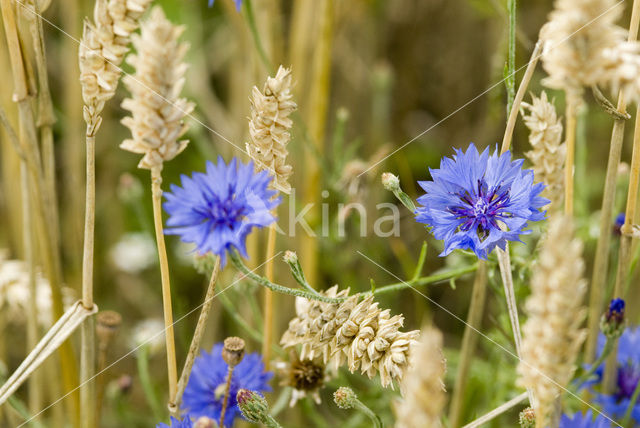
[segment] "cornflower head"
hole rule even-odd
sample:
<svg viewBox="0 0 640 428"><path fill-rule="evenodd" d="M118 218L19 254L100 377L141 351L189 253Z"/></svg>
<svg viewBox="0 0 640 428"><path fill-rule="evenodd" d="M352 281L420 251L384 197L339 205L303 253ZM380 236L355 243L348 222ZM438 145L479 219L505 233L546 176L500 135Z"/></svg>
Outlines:
<svg viewBox="0 0 640 428"><path fill-rule="evenodd" d="M325 364L332 363L337 368L346 363L352 373L358 370L372 379L379 371L382 387L393 387L393 381L400 382L404 376L409 365L409 354L420 331L401 332L404 319L402 315L391 316L389 309L381 310L371 295L361 300L358 295L354 295L339 303L328 303L296 298L296 317L290 321L288 328L281 338L281 344L287 349L301 344L301 359L321 358ZM322 293L329 297L348 297L348 290L337 291L339 287L335 286Z"/></svg>
<svg viewBox="0 0 640 428"><path fill-rule="evenodd" d="M532 170L522 170L523 159L511 161L510 151L499 156L496 150L491 156L487 148L480 155L472 142L466 152L458 149L452 158L443 158L439 169L430 169L433 181L420 181L419 184L427 193L416 200L420 205L415 212L417 221L428 225L436 239L444 241L444 249L440 256L446 256L455 249L471 249L480 259L486 259L489 253L496 247L504 249L507 241L520 241L520 235L530 233L526 228L529 221L538 221L544 219L545 212L539 210L550 201L539 196L545 186L541 183L533 184L534 176Z"/></svg>
<svg viewBox="0 0 640 428"><path fill-rule="evenodd" d="M523 110L529 114L522 114L525 124L529 130L529 141L533 149L525 153L532 163L534 176L546 186L542 194L551 201L550 206L555 209L560 208L564 193L564 163L566 147L562 140L563 125L558 117L553 103L549 101L544 90L539 97L532 96L531 104L522 102Z"/></svg>
<svg viewBox="0 0 640 428"><path fill-rule="evenodd" d="M404 393L404 398L394 409L397 416L395 428L412 428L416 427L433 428L441 427L440 419L446 403L446 395L443 380L446 369L442 349L443 341L441 332L433 327L424 328L419 341L414 348L411 358L411 367L402 382L401 387Z"/></svg>
<svg viewBox="0 0 640 428"><path fill-rule="evenodd" d="M570 218L557 215L550 220L548 232L544 239L538 262L531 280L531 295L527 298L525 307L529 316L523 328L522 359L518 366L518 384L532 390L538 402L536 409L537 426L546 426L552 416L555 400L572 378L579 349L585 337L585 332L581 327L585 314L582 302L587 285L583 278L584 270L584 263L582 259L582 242L573 236L573 226Z"/></svg>
<svg viewBox="0 0 640 428"><path fill-rule="evenodd" d="M611 427L610 421L600 414L594 420L591 409L586 414L577 413L571 416L564 414L560 417L559 428L607 428Z"/></svg>
<svg viewBox="0 0 640 428"><path fill-rule="evenodd" d="M181 187L171 184L171 192L165 193L166 201L163 206L169 216L165 233L180 235L182 241L195 244L197 251L202 255L209 252L220 255L222 267L226 261L225 254L227 250L237 249L244 257L248 256L246 250L246 237L254 227L260 228L265 227L274 222L276 217L270 211L280 203L280 198L272 199L277 192L268 188L271 178L266 171L255 173L253 163L243 164L235 158L227 165L220 156L217 163L207 162L205 173L195 172L191 177L181 176Z"/></svg>
<svg viewBox="0 0 640 428"><path fill-rule="evenodd" d="M625 300L618 298L613 298L610 303L607 310L603 315L600 321L600 327L604 335L608 338L612 338L614 339L619 337L623 334L625 326Z"/></svg>
<svg viewBox="0 0 640 428"><path fill-rule="evenodd" d="M622 234L621 229L625 222L626 217L624 213L620 213L616 216L613 228L615 234L620 235Z"/></svg>
<svg viewBox="0 0 640 428"><path fill-rule="evenodd" d="M542 58L543 67L549 75L543 82L547 87L565 90L568 96L577 100L581 99L584 87L589 87L603 82L605 78L604 68L607 63L604 52L624 41L626 31L615 24L622 14L622 9L615 0L556 0L548 22L541 30L540 37L544 42Z"/></svg>
<svg viewBox="0 0 640 428"><path fill-rule="evenodd" d="M625 329L618 342L616 383L612 394L609 395L600 393L596 393L595 401L602 405L604 413L613 418L622 418L625 414L627 408L640 379L640 327L637 326L633 328L629 327ZM598 378L595 382L588 382L584 385L595 386L601 382L604 371L604 363L594 371ZM631 416L636 423L640 423L640 403L636 402L632 410ZM598 341L598 357L603 351L606 340L605 334L600 334Z"/></svg>
<svg viewBox="0 0 640 428"><path fill-rule="evenodd" d="M141 26L141 33L132 36L132 41L137 53L128 57L127 62L135 68L135 75L126 75L123 82L132 95L122 102L122 107L131 112L131 116L125 117L121 122L131 130L132 138L124 140L120 146L124 150L145 155L138 164L139 168L151 169L155 168L162 169L163 162L172 159L186 148L189 140L179 140L189 127L183 120L193 109L194 104L179 96L186 80L184 75L188 67L183 60L189 45L177 41L185 27L174 26L165 16L161 8L157 6L152 9L150 16Z"/></svg>
<svg viewBox="0 0 640 428"><path fill-rule="evenodd" d="M286 164L286 158L288 154L287 145L291 138L289 131L293 123L289 115L298 108L291 93L292 81L291 70L280 66L275 77L268 77L262 92L254 85L251 96L251 116L249 122L249 141L246 145L247 154L254 160L257 170L267 170L274 178L272 184L273 188L289 194L291 189L288 179L292 173L292 166Z"/></svg>
<svg viewBox="0 0 640 428"><path fill-rule="evenodd" d="M223 343L217 343L210 353L204 352L195 359L191 376L184 393L182 409L195 418L205 416L217 421L220 417L226 388L226 379L228 372L228 366L223 357ZM256 353L251 353L244 356L241 362L235 366L231 380L224 422L225 427L231 427L235 419L240 413L236 397L240 389L246 389L261 393L271 391L269 381L274 374L265 371L262 357Z"/></svg>

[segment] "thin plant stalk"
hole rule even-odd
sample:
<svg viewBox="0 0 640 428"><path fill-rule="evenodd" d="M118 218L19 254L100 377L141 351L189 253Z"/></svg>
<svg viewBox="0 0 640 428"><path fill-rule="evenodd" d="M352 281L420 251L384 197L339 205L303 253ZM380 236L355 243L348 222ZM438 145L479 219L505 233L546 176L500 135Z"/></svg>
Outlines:
<svg viewBox="0 0 640 428"><path fill-rule="evenodd" d="M21 138L21 147L24 152L30 177L31 192L32 196L34 217L37 232L41 238L42 257L44 266L51 288L53 314L55 318L61 317L64 311L62 301L61 289L62 279L60 257L59 252L55 250L50 223L46 210L47 206L42 174L35 123L29 99L28 87L15 17L10 0L0 0L0 4L14 83L14 99L17 103ZM78 384L75 360L70 341L65 341L60 348L61 371L65 390L70 391ZM71 393L71 400L67 400L72 421L77 425L78 403L76 393Z"/></svg>
<svg viewBox="0 0 640 428"><path fill-rule="evenodd" d="M630 426L631 415L634 408L640 396L640 382L638 382L631 397L623 418L621 425L624 426Z"/></svg>
<svg viewBox="0 0 640 428"><path fill-rule="evenodd" d="M616 181L618 166L620 162L625 124L625 119L615 119L612 132L606 174L600 218L600 233L597 244L591 283L591 288L589 300L588 323L588 332L585 351L585 362L590 363L595 357L600 318L603 307L603 297L608 267L611 236L611 223L615 199ZM628 36L629 41L637 40L640 17L640 0L634 0ZM619 91L616 109L624 114L627 105L622 92Z"/></svg>
<svg viewBox="0 0 640 428"><path fill-rule="evenodd" d="M224 428L224 421L229 399L231 382L233 374L234 368L235 366L229 364L226 380L225 390L224 395L221 411L219 426Z"/></svg>
<svg viewBox="0 0 640 428"><path fill-rule="evenodd" d="M48 200L48 210L50 217L55 248L59 248L58 219L58 209L55 178L55 155L53 137L53 126L56 122L53 108L53 104L49 87L42 21L38 8L38 2L33 2L33 11L23 8L30 21L29 26L33 42L38 81L38 109L37 122L40 132L42 151L44 175Z"/></svg>
<svg viewBox="0 0 640 428"><path fill-rule="evenodd" d="M515 126L519 112L519 107L524 98L528 86L530 82L541 54L542 48L542 42L538 41L535 46L524 75L514 99L514 102L511 108L508 119L504 136L502 142L501 149L501 153L504 153L509 150Z"/></svg>
<svg viewBox="0 0 640 428"><path fill-rule="evenodd" d="M507 112L510 112L515 99L515 74L516 70L515 66L516 56L516 15L517 7L516 0L508 0L507 3L508 16L509 20L508 31L508 50L507 73L506 81L507 91Z"/></svg>
<svg viewBox="0 0 640 428"><path fill-rule="evenodd" d="M263 333L264 339L262 345L262 353L266 371L270 366L271 344L273 340L274 295L272 290L265 288L264 292L264 311L263 316L264 322ZM267 261L265 267L265 276L269 281L273 281L274 277L274 257L276 245L276 228L275 223L269 227L267 243Z"/></svg>
<svg viewBox="0 0 640 428"><path fill-rule="evenodd" d="M459 363L456 375L456 379L450 406L449 417L449 423L452 428L457 428L460 424L464 394L468 378L469 369L472 361L476 346L478 336L476 332L480 327L485 304L487 288L487 266L485 261L480 261L476 272L467 319L463 336Z"/></svg>
<svg viewBox="0 0 640 428"><path fill-rule="evenodd" d="M147 402L150 406L155 419L159 420L163 418L163 411L155 391L151 378L149 368L149 345L145 344L137 350L136 357L137 367L141 385Z"/></svg>
<svg viewBox="0 0 640 428"><path fill-rule="evenodd" d="M176 410L180 408L181 403L184 391L188 383L194 361L199 351L202 338L209 316L215 294L216 284L220 271L220 257L217 256L209 282L207 290L199 317L184 365L178 382L175 403Z"/></svg>
<svg viewBox="0 0 640 428"><path fill-rule="evenodd" d="M622 234L619 254L618 269L613 297L623 297L623 287L626 283L629 272L629 267L631 256L631 236L633 229L632 225L636 214L636 209L638 201L638 192L640 181L640 122L636 113L634 131L633 150L631 163L624 224L621 229Z"/></svg>
<svg viewBox="0 0 640 428"><path fill-rule="evenodd" d="M32 225L30 195L27 168L24 161L21 161L21 180L23 233L24 259L28 268L28 277L29 297L27 315L27 352L34 348L38 341L38 311L36 301L36 281L35 272L34 239ZM41 407L41 381L39 373L34 372L29 380L28 409L33 413L39 411Z"/></svg>
<svg viewBox="0 0 640 428"><path fill-rule="evenodd" d="M168 377L169 383L169 406L175 408L178 375L177 374L177 363L175 347L171 294L168 260L163 228L161 203L162 193L161 187L162 181L161 171L157 168L151 169L151 181L155 231L161 272L161 276L166 345Z"/></svg>
<svg viewBox="0 0 640 428"><path fill-rule="evenodd" d="M565 171L565 185L564 206L565 214L569 216L573 216L574 206L574 173L575 155L576 129L576 112L577 100L572 96L567 97L566 114L566 146Z"/></svg>
<svg viewBox="0 0 640 428"><path fill-rule="evenodd" d="M628 277L630 272L629 267L631 260L631 240L632 226L638 200L638 191L640 175L640 122L636 113L634 133L633 149L628 188L627 199L625 214L625 221L621 229L622 234L620 238L620 243L616 279L614 288L613 297L624 297L623 288L627 282ZM616 372L617 358L617 342L606 361L602 385L604 393L609 393L614 389Z"/></svg>
<svg viewBox="0 0 640 428"><path fill-rule="evenodd" d="M527 398L527 393L523 393L511 400L499 406L493 410L472 422L464 426L463 428L478 428L483 426L493 419L511 409L522 402Z"/></svg>
<svg viewBox="0 0 640 428"><path fill-rule="evenodd" d="M356 397L354 400L354 408L365 414L371 421L374 428L383 428L382 422L380 418L376 413L363 403Z"/></svg>
<svg viewBox="0 0 640 428"><path fill-rule="evenodd" d="M497 254L502 281L505 293L505 297L508 309L517 355L521 359L521 337L520 326L512 274L512 270L509 252L509 246L507 243L504 250L497 248ZM536 64L541 44L539 40L535 48L524 77L519 87L509 114L501 149L501 154L505 153L509 150L516 118L525 92ZM534 398L532 393L529 389L528 394L531 405L534 405ZM509 47L515 49L515 44Z"/></svg>

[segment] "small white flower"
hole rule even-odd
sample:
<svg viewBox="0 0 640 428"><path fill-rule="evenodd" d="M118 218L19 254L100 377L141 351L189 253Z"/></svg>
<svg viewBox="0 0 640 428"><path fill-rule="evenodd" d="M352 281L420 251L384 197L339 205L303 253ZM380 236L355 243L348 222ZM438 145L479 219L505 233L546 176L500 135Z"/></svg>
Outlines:
<svg viewBox="0 0 640 428"><path fill-rule="evenodd" d="M136 348L144 346L147 346L151 354L159 352L164 345L164 333L165 327L163 321L157 318L150 318L142 321L135 325L131 336L132 342L132 347Z"/></svg>
<svg viewBox="0 0 640 428"><path fill-rule="evenodd" d="M112 248L110 252L111 258L117 268L125 272L134 274L142 271L154 264L157 259L155 242L149 236L143 233L130 233L123 236Z"/></svg>

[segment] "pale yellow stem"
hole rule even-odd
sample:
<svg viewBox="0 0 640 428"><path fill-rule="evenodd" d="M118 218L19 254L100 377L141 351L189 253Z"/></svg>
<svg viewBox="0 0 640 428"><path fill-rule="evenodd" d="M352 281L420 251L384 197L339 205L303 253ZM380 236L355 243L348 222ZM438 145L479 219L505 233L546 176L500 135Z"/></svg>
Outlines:
<svg viewBox="0 0 640 428"><path fill-rule="evenodd" d="M52 293L52 300L53 314L56 319L64 313L61 292L62 277L59 251L55 250L50 220L47 216L47 197L43 190L44 184L34 118L30 103L27 80L14 12L10 0L0 0L3 21L14 83L14 99L17 103L19 116L21 143L30 176L31 193L33 197L35 220L37 232L41 238L41 246L45 271L49 280ZM69 340L60 347L62 375L65 390L69 391L76 387L78 383L75 358ZM70 400L66 400L69 405L70 420L77 423L78 407L77 394L73 393Z"/></svg>
<svg viewBox="0 0 640 428"><path fill-rule="evenodd" d="M151 173L154 223L161 274L163 304L165 328L165 333L167 356L167 362L169 386L169 406L175 408L175 404L177 391L177 363L175 347L170 282L168 262L163 228L161 203L162 193L161 186L162 182L161 171L159 168L152 168Z"/></svg>
<svg viewBox="0 0 640 428"><path fill-rule="evenodd" d="M501 153L504 153L509 150L519 110L528 86L530 82L542 51L542 43L539 39L535 46L521 82L518 88L508 119L501 147Z"/></svg>
<svg viewBox="0 0 640 428"><path fill-rule="evenodd" d="M28 268L28 273L29 297L27 315L27 353L36 346L39 339L38 328L38 312L36 298L35 256L34 251L35 244L32 227L29 178L25 162L21 160L21 181L23 228L24 254L24 259ZM34 372L29 381L29 387L28 406L31 413L39 412L41 405L41 385L39 373Z"/></svg>
<svg viewBox="0 0 640 428"><path fill-rule="evenodd" d="M603 297L607 274L610 250L611 230L611 224L615 198L616 178L621 156L624 135L625 119L615 119L612 132L603 194L602 207L600 213L600 233L597 244L591 283L591 287L589 300L588 329L585 351L585 362L590 363L594 360L599 330L599 322L603 306ZM637 40L640 23L640 0L634 0L628 36L630 42ZM617 111L624 113L627 105L622 93L620 90L618 94Z"/></svg>
<svg viewBox="0 0 640 428"><path fill-rule="evenodd" d="M274 304L274 295L273 291L264 287L264 326L262 350L263 359L265 364L265 369L269 370L270 365L271 343L273 339L273 317L274 312L273 308ZM270 281L274 281L274 257L276 245L276 227L274 222L269 228L267 244L267 261L265 267L265 276Z"/></svg>
<svg viewBox="0 0 640 428"><path fill-rule="evenodd" d="M569 216L573 216L574 206L574 174L575 152L576 128L576 104L577 100L572 96L568 94L566 109L566 146L565 171L565 194L564 199L565 207L565 214Z"/></svg>
<svg viewBox="0 0 640 428"><path fill-rule="evenodd" d="M216 257L215 265L210 278L209 283L200 314L186 360L178 382L175 406L176 413L180 407L184 391L188 383L194 361L199 351L201 341L210 312L211 307L215 296L216 283L220 272L220 257Z"/></svg>

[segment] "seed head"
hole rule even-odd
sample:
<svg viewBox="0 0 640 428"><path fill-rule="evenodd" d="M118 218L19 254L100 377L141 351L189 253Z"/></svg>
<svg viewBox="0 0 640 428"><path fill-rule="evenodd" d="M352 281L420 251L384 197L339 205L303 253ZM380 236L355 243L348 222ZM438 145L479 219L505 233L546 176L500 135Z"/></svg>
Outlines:
<svg viewBox="0 0 640 428"><path fill-rule="evenodd" d="M242 360L244 356L245 344L244 340L238 337L229 337L224 340L224 345L222 353L222 356L224 360L230 367L234 367L239 364Z"/></svg>

